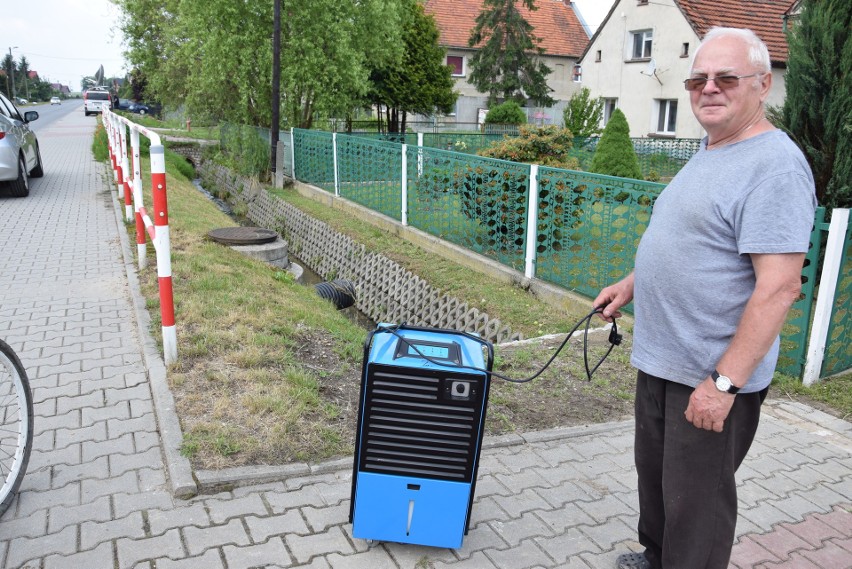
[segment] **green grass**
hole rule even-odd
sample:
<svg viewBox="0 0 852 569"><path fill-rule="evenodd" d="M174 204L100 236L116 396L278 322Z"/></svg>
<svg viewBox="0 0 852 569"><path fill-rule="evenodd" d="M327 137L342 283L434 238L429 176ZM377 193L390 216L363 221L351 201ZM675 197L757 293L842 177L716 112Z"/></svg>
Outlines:
<svg viewBox="0 0 852 569"><path fill-rule="evenodd" d="M797 396L830 408L834 414L847 421L852 420L852 373L843 374L822 380L810 386L804 386L800 379L778 373L776 373L771 389L777 397L788 397Z"/></svg>

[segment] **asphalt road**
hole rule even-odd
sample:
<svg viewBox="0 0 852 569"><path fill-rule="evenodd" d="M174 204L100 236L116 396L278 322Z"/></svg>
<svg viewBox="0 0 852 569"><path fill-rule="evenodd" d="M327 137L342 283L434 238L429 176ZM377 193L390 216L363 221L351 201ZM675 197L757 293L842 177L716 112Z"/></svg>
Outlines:
<svg viewBox="0 0 852 569"><path fill-rule="evenodd" d="M83 113L82 107L83 103L82 99L69 99L64 101L59 105L52 105L49 103L42 103L31 105L19 106L19 110L23 113L29 111L35 111L39 113L39 118L30 123L30 127L37 135L41 131L47 129L50 125L74 112ZM91 117L94 122L96 117Z"/></svg>

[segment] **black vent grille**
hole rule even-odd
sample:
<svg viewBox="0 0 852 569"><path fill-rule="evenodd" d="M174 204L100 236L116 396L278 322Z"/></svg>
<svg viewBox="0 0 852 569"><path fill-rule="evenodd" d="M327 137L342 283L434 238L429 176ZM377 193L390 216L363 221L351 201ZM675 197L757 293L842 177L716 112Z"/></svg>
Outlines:
<svg viewBox="0 0 852 569"><path fill-rule="evenodd" d="M397 475L408 475L454 481L472 481L477 446L481 438L480 429L484 376L451 373L374 364L369 367L361 438L360 470ZM476 383L476 396L467 401L456 401L445 395L447 386L455 379Z"/></svg>

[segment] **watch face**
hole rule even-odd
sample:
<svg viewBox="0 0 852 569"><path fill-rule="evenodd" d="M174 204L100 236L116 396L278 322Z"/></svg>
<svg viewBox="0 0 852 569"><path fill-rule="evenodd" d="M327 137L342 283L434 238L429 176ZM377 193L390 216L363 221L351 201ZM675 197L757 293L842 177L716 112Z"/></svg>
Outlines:
<svg viewBox="0 0 852 569"><path fill-rule="evenodd" d="M722 375L719 375L715 382L717 389L727 392L731 388L732 384L731 380L727 377Z"/></svg>

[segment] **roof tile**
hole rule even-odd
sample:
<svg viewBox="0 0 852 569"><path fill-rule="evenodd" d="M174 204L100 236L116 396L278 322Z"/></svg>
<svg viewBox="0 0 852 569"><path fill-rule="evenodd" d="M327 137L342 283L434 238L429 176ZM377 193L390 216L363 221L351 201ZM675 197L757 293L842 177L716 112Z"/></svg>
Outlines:
<svg viewBox="0 0 852 569"><path fill-rule="evenodd" d="M747 28L755 32L766 44L773 62L787 62L787 47L784 16L795 2L791 0L675 0L692 25L699 37L703 37L711 27L717 26Z"/></svg>
<svg viewBox="0 0 852 569"><path fill-rule="evenodd" d="M586 47L589 37L569 2L560 0L536 0L535 5L537 10L531 11L520 5L519 10L527 21L533 26L536 37L540 40L540 45L548 55L578 57ZM483 0L427 0L424 5L426 12L434 15L440 32L440 44L446 47L466 48L477 17L482 9Z"/></svg>

